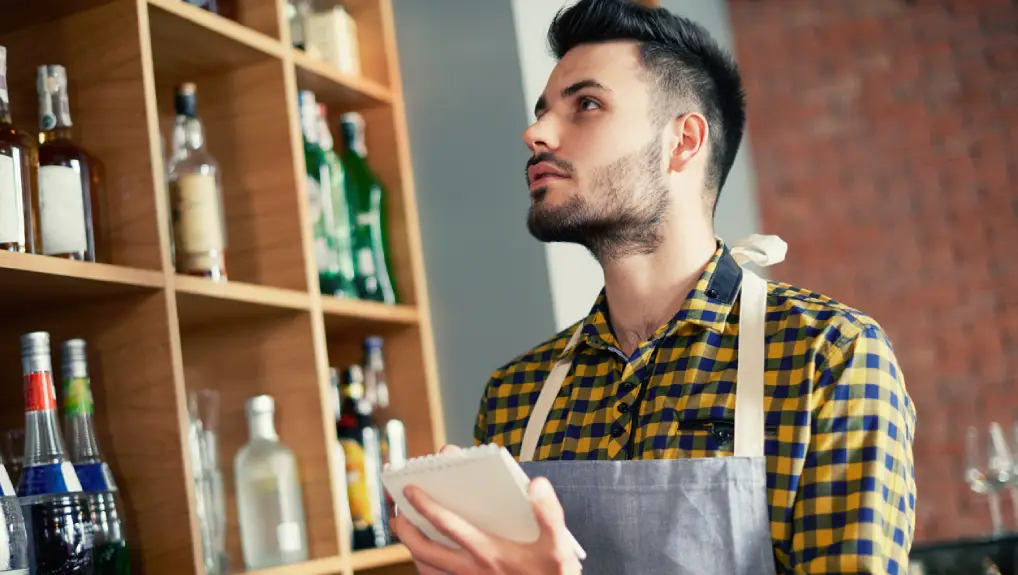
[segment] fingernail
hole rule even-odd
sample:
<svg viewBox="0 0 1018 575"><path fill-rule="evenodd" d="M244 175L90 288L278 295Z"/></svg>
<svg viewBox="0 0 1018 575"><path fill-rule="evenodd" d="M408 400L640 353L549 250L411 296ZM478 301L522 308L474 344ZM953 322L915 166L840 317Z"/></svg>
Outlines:
<svg viewBox="0 0 1018 575"><path fill-rule="evenodd" d="M540 498L545 498L554 496L554 490L550 482L545 477L538 477L533 480L532 487L532 492L535 497Z"/></svg>

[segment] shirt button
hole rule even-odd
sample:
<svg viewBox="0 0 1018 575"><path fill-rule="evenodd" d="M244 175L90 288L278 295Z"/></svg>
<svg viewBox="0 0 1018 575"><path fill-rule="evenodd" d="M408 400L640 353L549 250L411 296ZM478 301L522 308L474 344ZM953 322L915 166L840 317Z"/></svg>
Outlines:
<svg viewBox="0 0 1018 575"><path fill-rule="evenodd" d="M614 423L611 428L611 435L616 438L620 437L624 433L624 429L619 423Z"/></svg>
<svg viewBox="0 0 1018 575"><path fill-rule="evenodd" d="M628 412L629 408L628 404L624 403L620 403L617 405L617 409L620 413L624 413L623 414Z"/></svg>
<svg viewBox="0 0 1018 575"><path fill-rule="evenodd" d="M716 298L718 297L718 293L716 289L711 288L707 290L706 295L707 295L712 298Z"/></svg>
<svg viewBox="0 0 1018 575"><path fill-rule="evenodd" d="M625 381L621 383L621 388L626 391L633 389L634 385L631 381Z"/></svg>

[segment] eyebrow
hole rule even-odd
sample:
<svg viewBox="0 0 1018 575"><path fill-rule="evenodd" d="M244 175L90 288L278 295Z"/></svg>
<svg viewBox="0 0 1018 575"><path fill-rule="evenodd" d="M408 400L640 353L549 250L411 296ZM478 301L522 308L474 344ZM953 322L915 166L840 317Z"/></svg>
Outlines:
<svg viewBox="0 0 1018 575"><path fill-rule="evenodd" d="M592 79L585 79L576 82L563 89L560 94L562 98L567 98L586 88L592 88L604 91L611 92L609 88ZM547 106L547 99L543 96L539 97L534 109L535 115L539 115L541 111L545 110Z"/></svg>

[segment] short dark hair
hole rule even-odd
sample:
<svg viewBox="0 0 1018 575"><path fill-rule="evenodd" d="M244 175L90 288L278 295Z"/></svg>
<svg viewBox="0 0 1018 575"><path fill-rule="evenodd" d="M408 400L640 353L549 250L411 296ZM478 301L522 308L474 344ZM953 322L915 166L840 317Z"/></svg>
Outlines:
<svg viewBox="0 0 1018 575"><path fill-rule="evenodd" d="M714 192L712 209L716 208L717 197L726 180L739 148L745 127L745 95L737 65L729 54L720 47L703 26L687 18L676 15L663 8L651 8L630 0L582 0L574 5L559 11L548 30L548 41L552 52L558 60L578 45L616 41L634 41L639 43L641 59L661 99L653 113L663 121L685 111L681 106L696 105L705 116L711 133L710 155L707 171L707 189Z"/></svg>

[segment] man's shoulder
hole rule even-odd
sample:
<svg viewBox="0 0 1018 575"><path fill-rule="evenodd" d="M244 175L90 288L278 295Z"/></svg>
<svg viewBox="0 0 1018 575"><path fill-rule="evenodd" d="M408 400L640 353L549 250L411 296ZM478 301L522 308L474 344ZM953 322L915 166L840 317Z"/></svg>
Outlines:
<svg viewBox="0 0 1018 575"><path fill-rule="evenodd" d="M576 329L582 329L582 320L571 325L525 352L518 355L508 362L497 368L491 375L489 385L498 385L504 383L531 383L535 377L542 378L554 365L565 348Z"/></svg>
<svg viewBox="0 0 1018 575"><path fill-rule="evenodd" d="M769 281L768 315L777 321L780 330L799 330L800 337L804 336L809 339L824 339L830 346L844 347L861 338L880 339L890 345L888 337L880 324L875 318L860 310L820 292L780 281Z"/></svg>

